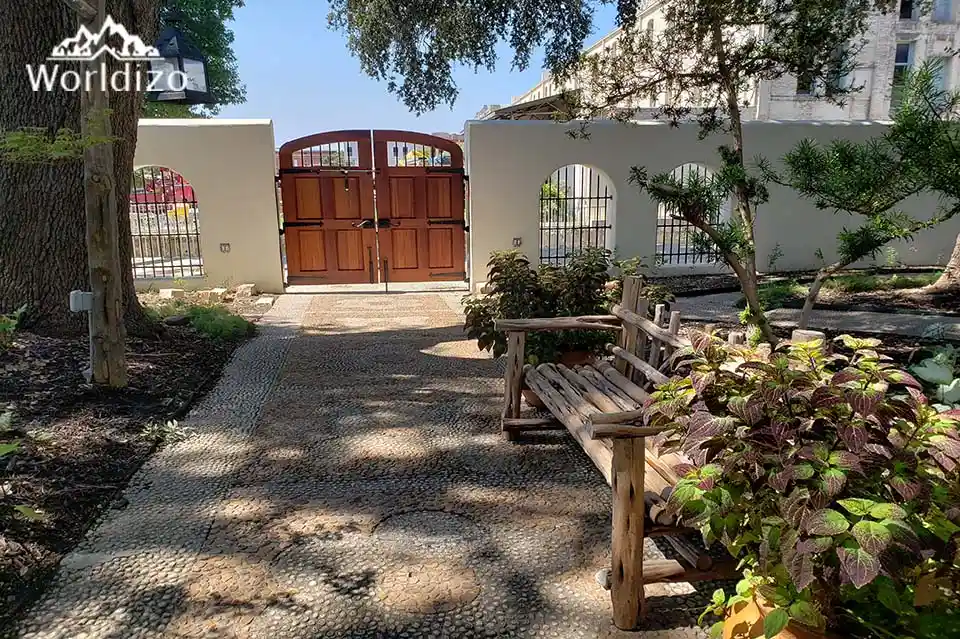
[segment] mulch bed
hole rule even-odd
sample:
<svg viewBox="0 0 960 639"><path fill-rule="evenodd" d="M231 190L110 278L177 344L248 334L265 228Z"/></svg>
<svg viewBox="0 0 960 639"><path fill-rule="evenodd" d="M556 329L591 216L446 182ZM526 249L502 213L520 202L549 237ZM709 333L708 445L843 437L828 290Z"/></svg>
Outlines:
<svg viewBox="0 0 960 639"><path fill-rule="evenodd" d="M56 339L19 332L10 348L0 351L0 411L13 410L13 431L0 434L0 442L21 441L20 450L0 459L0 475L3 481L0 502L0 629L9 626L17 611L42 590L62 556L72 548L108 507L122 507L120 494L134 473L157 447L158 441L142 432L147 424L182 418L192 404L213 387L237 343L215 342L188 328L167 327L158 339L130 339L128 346L129 387L118 391L101 390L85 383L81 373L89 354L86 339ZM14 504L24 504L41 512L45 518L36 522L12 513Z"/></svg>
<svg viewBox="0 0 960 639"><path fill-rule="evenodd" d="M960 316L960 296L955 293L933 292L921 288L851 293L836 291L822 291L815 308L819 310L854 311L927 315L933 314L951 316ZM804 302L800 297L781 304L786 308L802 308Z"/></svg>

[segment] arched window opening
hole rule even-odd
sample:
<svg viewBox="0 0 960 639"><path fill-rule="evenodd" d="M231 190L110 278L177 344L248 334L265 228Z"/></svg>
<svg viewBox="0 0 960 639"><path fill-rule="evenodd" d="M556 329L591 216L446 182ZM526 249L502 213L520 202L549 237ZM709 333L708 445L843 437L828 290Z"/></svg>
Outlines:
<svg viewBox="0 0 960 639"><path fill-rule="evenodd" d="M387 141L387 161L389 166L394 167L446 167L451 166L451 155L449 151L428 145L402 141Z"/></svg>
<svg viewBox="0 0 960 639"><path fill-rule="evenodd" d="M675 208L661 202L658 207L656 256L658 265L694 265L720 262L722 258L714 244L699 240L699 231L681 218ZM679 166L671 174L682 183L688 183L688 180L699 178L709 181L715 179L715 172L707 167L697 164L690 163ZM732 202L729 197L710 214L710 223L715 225L729 218Z"/></svg>
<svg viewBox="0 0 960 639"><path fill-rule="evenodd" d="M614 189L610 180L602 171L586 165L572 164L557 169L542 183L540 191L540 263L556 266L564 266L572 256L585 249L593 247L613 249L614 207Z"/></svg>
<svg viewBox="0 0 960 639"><path fill-rule="evenodd" d="M132 265L134 277L138 279L176 279L200 277L204 275L200 246L199 214L197 197L193 188L179 173L166 167L148 166L135 169L132 182L130 198L130 219L133 248Z"/></svg>

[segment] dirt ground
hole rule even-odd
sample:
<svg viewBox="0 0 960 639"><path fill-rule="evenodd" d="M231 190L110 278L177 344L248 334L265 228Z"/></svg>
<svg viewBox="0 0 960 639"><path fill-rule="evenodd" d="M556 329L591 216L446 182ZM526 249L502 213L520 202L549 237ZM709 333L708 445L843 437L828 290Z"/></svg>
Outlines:
<svg viewBox="0 0 960 639"><path fill-rule="evenodd" d="M0 627L6 626L19 608L43 587L63 554L73 547L107 508L122 508L120 491L164 437L148 427L181 418L195 401L213 387L237 343L211 340L189 328L163 327L157 338L128 340L129 387L116 391L100 390L86 383L80 371L85 367L89 349L85 338L59 339L18 332L8 349L0 350L0 413L12 414L11 428L0 433L0 444L19 442L20 449L0 458ZM15 505L25 505L41 514L37 521L15 512Z"/></svg>

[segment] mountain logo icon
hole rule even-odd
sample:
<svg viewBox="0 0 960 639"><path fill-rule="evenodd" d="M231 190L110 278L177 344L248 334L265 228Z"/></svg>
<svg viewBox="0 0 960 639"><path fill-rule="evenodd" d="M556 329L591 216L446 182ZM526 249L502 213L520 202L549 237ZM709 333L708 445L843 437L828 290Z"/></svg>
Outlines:
<svg viewBox="0 0 960 639"><path fill-rule="evenodd" d="M160 55L157 48L145 44L140 37L130 34L123 25L115 21L108 15L99 31L94 34L82 24L76 36L64 40L54 48L51 54L47 59L51 61L93 61L105 54L112 55L116 60L135 61L146 61L159 59ZM115 37L123 41L119 47L112 46L108 41Z"/></svg>

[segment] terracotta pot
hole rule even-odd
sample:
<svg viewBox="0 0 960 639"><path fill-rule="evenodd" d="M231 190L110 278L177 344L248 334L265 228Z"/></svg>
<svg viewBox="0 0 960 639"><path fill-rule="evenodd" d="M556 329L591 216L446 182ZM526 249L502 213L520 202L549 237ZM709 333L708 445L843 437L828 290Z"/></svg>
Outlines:
<svg viewBox="0 0 960 639"><path fill-rule="evenodd" d="M562 354L559 359L559 363L569 368L589 363L595 358L589 351L570 351Z"/></svg>
<svg viewBox="0 0 960 639"><path fill-rule="evenodd" d="M522 394L524 401L531 407L539 409L545 409L546 406L535 392L529 389L523 389Z"/></svg>
<svg viewBox="0 0 960 639"><path fill-rule="evenodd" d="M728 614L723 627L723 639L755 639L764 637L763 625L765 616L775 608L767 605L763 598L758 597L753 601L737 603ZM787 628L775 635L775 639L830 639L828 634L791 621Z"/></svg>

